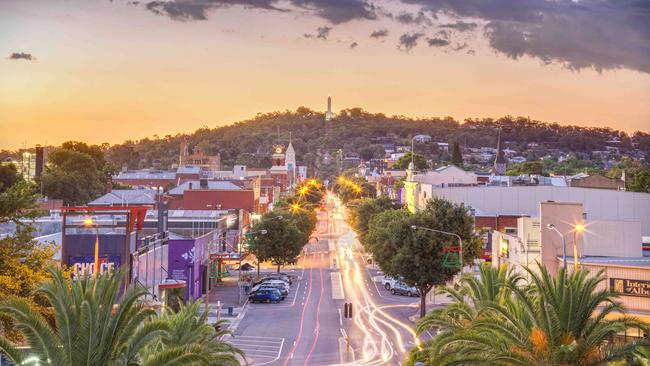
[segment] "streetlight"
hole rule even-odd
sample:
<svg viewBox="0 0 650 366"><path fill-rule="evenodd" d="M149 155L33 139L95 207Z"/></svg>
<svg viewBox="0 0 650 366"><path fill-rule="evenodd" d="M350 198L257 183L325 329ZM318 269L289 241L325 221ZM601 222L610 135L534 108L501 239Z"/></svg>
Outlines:
<svg viewBox="0 0 650 366"><path fill-rule="evenodd" d="M459 254L460 272L462 275L463 269L463 245L462 238L457 234L450 232L434 229L419 226L415 225L411 225L411 229L415 231L418 230L422 230L449 235L456 237L459 241Z"/></svg>
<svg viewBox="0 0 650 366"><path fill-rule="evenodd" d="M563 266L566 273L567 265L567 259L566 246L566 242L565 235L563 234L556 228L554 224L547 224L547 228L551 230L553 230L562 238L563 248Z"/></svg>
<svg viewBox="0 0 650 366"><path fill-rule="evenodd" d="M585 229L584 225L580 223L574 225L573 236L574 263L574 267L576 272L578 271L579 263L577 247L577 241L576 237L578 233L582 233Z"/></svg>
<svg viewBox="0 0 650 366"><path fill-rule="evenodd" d="M89 228L95 227L96 231L95 239L94 258L94 266L93 277L96 278L100 272L99 251L99 227L96 221L92 217L88 217L83 220L83 226Z"/></svg>

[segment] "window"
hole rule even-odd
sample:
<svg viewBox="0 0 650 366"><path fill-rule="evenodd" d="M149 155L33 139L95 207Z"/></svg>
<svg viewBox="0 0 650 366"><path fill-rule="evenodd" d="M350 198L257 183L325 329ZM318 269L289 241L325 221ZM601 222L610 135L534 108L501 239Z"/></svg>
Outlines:
<svg viewBox="0 0 650 366"><path fill-rule="evenodd" d="M517 234L517 228L515 227L505 227L504 230L505 233L508 234L513 234L513 235Z"/></svg>

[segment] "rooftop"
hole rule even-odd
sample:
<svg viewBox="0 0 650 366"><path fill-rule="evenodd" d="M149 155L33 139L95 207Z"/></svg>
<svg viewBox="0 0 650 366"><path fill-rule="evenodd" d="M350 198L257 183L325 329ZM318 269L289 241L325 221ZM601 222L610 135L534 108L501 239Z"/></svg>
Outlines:
<svg viewBox="0 0 650 366"><path fill-rule="evenodd" d="M195 180L191 181L188 181L170 190L168 193L174 195L182 195L185 191L190 189L190 184L192 185L192 189L199 189L222 190L242 190L239 186L227 181L217 181L211 180L207 181L207 187L200 187L200 180Z"/></svg>
<svg viewBox="0 0 650 366"><path fill-rule="evenodd" d="M124 171L119 173L112 178L117 179L151 179L172 180L176 178L176 172L170 171L152 170L148 170L144 170L130 171Z"/></svg>
<svg viewBox="0 0 650 366"><path fill-rule="evenodd" d="M585 264L604 265L618 266L637 267L650 268L650 257L584 257L579 259L579 263ZM573 263L573 257L567 257L567 262ZM557 258L561 260L561 256Z"/></svg>
<svg viewBox="0 0 650 366"><path fill-rule="evenodd" d="M156 190L146 189L135 189L131 190L113 190L87 204L92 205L118 205L141 204L155 204L156 200Z"/></svg>

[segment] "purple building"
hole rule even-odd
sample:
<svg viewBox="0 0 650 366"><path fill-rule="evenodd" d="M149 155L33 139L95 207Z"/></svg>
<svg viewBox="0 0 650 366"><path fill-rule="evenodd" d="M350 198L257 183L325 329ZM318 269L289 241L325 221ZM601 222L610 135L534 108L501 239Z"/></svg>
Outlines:
<svg viewBox="0 0 650 366"><path fill-rule="evenodd" d="M209 248L214 243L219 241L219 231L215 230L196 238L186 238L175 234L171 234L169 242L169 256L168 269L170 278L176 280L184 280L187 284L185 295L185 299L197 299L206 293L208 284Z"/></svg>

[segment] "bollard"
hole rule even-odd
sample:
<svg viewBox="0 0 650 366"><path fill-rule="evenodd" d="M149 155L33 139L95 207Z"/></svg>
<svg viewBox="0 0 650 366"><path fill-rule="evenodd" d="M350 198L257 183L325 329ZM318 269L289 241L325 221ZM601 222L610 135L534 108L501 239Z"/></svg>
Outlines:
<svg viewBox="0 0 650 366"><path fill-rule="evenodd" d="M347 336L345 337L346 343L346 352L350 353L350 343L349 336Z"/></svg>
<svg viewBox="0 0 650 366"><path fill-rule="evenodd" d="M234 310L233 306L229 306L228 309L228 316L231 317L233 316L233 310Z"/></svg>

